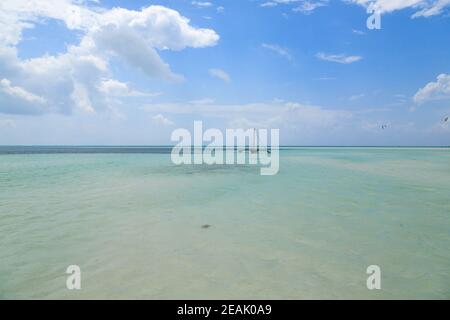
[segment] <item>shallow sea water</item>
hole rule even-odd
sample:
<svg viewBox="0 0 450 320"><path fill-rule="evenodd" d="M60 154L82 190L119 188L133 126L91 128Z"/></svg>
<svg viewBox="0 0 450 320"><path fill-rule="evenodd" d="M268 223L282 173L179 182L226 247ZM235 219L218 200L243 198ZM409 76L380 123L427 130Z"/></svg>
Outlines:
<svg viewBox="0 0 450 320"><path fill-rule="evenodd" d="M162 152L138 153L130 151L119 153L58 153L46 150L42 152L10 152L4 147L0 151L0 298L53 299L116 299L381 299L450 298L450 149L438 148L293 148L280 150L280 173L275 176L261 176L256 166L174 166L169 154ZM82 273L82 289L74 292L66 289L66 267L80 265ZM380 265L382 273L382 290L368 290L366 268L370 265Z"/></svg>

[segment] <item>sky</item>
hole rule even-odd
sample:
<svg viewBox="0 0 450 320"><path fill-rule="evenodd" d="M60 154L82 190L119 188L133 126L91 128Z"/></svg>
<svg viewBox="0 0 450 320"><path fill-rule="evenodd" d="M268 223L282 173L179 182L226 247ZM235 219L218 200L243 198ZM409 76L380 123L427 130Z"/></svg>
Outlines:
<svg viewBox="0 0 450 320"><path fill-rule="evenodd" d="M417 146L450 145L450 53L450 0L221 0L199 1L177 0L158 1L80 0L3 0L0 4L0 145L168 145L172 131L179 128L193 129L194 120L202 120L204 128L279 128L281 145L306 145ZM369 29L365 23L374 10L380 14L381 29Z"/></svg>

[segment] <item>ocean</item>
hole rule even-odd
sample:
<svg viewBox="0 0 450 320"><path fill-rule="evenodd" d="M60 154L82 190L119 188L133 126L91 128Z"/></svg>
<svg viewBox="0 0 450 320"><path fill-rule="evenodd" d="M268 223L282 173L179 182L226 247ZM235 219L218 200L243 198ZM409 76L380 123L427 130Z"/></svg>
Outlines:
<svg viewBox="0 0 450 320"><path fill-rule="evenodd" d="M257 165L173 165L170 158L170 149L162 147L0 147L0 298L6 299L362 299L450 299L450 148L281 148L280 153L280 170L276 176L262 176ZM75 264L81 268L81 290L68 290L66 268ZM381 290L368 290L366 269L372 265L380 266L381 273Z"/></svg>

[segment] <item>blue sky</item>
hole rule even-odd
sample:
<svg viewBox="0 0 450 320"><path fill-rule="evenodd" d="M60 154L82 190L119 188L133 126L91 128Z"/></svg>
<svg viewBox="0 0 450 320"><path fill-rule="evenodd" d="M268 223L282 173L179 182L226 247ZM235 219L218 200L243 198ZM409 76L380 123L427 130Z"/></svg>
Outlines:
<svg viewBox="0 0 450 320"><path fill-rule="evenodd" d="M450 0L309 0L148 1L17 0L2 2L0 9L0 144L170 144L170 133L177 128L192 128L194 120L204 120L204 127L231 128L244 127L279 128L281 143L287 145L450 145L450 124L446 118L450 113ZM370 30L366 28L367 7L372 3L381 15L382 30Z"/></svg>

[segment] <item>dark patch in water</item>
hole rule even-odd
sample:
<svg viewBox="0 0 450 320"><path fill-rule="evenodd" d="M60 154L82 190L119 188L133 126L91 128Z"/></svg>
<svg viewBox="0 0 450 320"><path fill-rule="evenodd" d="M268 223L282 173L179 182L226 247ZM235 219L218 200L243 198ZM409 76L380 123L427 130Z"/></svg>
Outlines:
<svg viewBox="0 0 450 320"><path fill-rule="evenodd" d="M203 225L200 227L203 229L207 229L211 227L211 225L207 224Z"/></svg>

